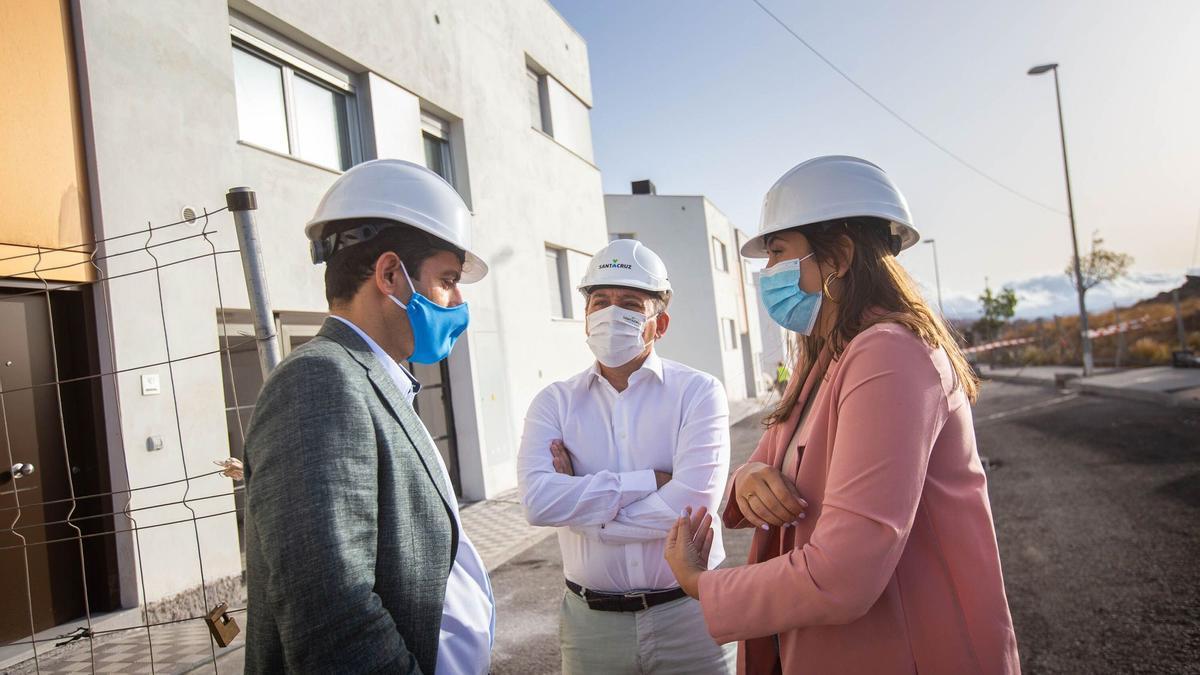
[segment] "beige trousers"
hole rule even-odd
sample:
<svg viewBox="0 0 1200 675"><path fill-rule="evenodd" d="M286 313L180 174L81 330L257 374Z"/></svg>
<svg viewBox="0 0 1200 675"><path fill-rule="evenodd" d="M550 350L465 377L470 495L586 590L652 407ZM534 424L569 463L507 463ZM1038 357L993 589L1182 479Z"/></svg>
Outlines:
<svg viewBox="0 0 1200 675"><path fill-rule="evenodd" d="M698 601L687 597L637 612L612 612L591 610L583 599L570 592L565 592L560 611L560 642L562 653L562 672L566 675L639 675L643 674L724 675L736 673L736 644L718 645L709 634Z"/></svg>

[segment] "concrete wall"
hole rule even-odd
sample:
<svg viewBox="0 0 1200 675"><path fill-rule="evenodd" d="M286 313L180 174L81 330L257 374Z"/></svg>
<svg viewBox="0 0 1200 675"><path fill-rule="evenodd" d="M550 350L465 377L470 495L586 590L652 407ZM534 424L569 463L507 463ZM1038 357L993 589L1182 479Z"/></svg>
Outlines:
<svg viewBox="0 0 1200 675"><path fill-rule="evenodd" d="M738 253L737 270L742 287L739 296L739 307L744 325L744 351L748 346L748 353L743 353L743 362L748 370L746 376L748 383L753 382L753 391L747 395L762 396L770 387L770 381L761 366L763 349L762 336L762 329L758 307L762 303L755 282L754 269L755 265L742 258ZM735 247L739 252L742 246L750 237L740 230L734 228Z"/></svg>
<svg viewBox="0 0 1200 675"><path fill-rule="evenodd" d="M712 299L723 339L727 330L722 319L733 320L738 338L731 348L722 340L721 357L722 378L731 400L747 398L746 363L741 336L747 333L744 290L740 272L741 261L737 249L736 229L730 220L705 198L704 208L707 237L710 252L709 265L714 290ZM717 269L713 243L714 237L724 244L727 270Z"/></svg>
<svg viewBox="0 0 1200 675"><path fill-rule="evenodd" d="M473 208L475 248L492 266L487 280L463 289L472 311L472 325L449 360L462 478L466 498L481 498L515 486L515 456L525 408L539 388L582 368L590 359L578 322L550 320L542 261L545 242L580 251L595 251L606 242L599 173L591 163L531 127L524 79L526 58L533 58L585 105L591 98L585 42L542 0L503 3L365 0L332 11L328 2L305 0L159 2L155 0L92 0L76 3L83 80L98 235L109 237L177 220L182 206L219 208L227 187L246 184L259 192L258 224L266 260L268 286L275 311L324 313L322 268L311 266L301 228L339 172L239 143L230 40L231 8L266 32L353 75L363 134L363 154L420 160L419 111L423 107L451 120L458 185ZM124 480L135 487L210 472L212 461L228 455L220 365L215 355L152 368L138 366L216 350L218 297L213 261L205 259L111 282L108 315L116 347L116 368L134 370L119 376L109 453L124 454ZM208 580L241 570L233 515L141 531L146 601L199 585L201 560ZM229 492L229 480L210 477L135 494L135 507ZM217 257L224 306L247 307L239 257ZM197 239L156 250L162 264L209 252L204 239ZM221 213L211 219L212 241L218 250L237 248L230 217ZM148 268L149 255L140 253L111 260L110 275ZM182 506L143 512L139 525L189 518ZM163 378L163 395L141 396L139 375L154 372ZM218 498L192 504L199 516L231 510L232 499ZM155 237L197 235L199 224L156 233ZM165 449L148 453L146 438L162 437ZM577 138L585 134L586 115L575 112ZM528 356L534 343L541 358L532 366ZM158 317L160 294L166 317L166 331Z"/></svg>

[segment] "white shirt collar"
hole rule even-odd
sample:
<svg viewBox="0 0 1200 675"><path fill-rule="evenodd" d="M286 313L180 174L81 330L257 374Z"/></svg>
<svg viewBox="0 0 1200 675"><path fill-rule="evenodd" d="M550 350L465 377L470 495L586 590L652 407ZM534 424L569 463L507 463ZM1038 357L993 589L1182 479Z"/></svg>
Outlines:
<svg viewBox="0 0 1200 675"><path fill-rule="evenodd" d="M352 322L342 316L330 315L335 319L339 320L353 330L364 340L407 401L411 404L412 400L421 389L421 384L409 371L393 359L366 333Z"/></svg>
<svg viewBox="0 0 1200 675"><path fill-rule="evenodd" d="M641 367L630 376L630 382L633 382L635 378L645 377L638 374L644 371L654 375L660 382L664 382L663 367L662 361L655 350L653 348ZM603 379L599 362L594 362L589 372L588 385L589 386L598 379Z"/></svg>

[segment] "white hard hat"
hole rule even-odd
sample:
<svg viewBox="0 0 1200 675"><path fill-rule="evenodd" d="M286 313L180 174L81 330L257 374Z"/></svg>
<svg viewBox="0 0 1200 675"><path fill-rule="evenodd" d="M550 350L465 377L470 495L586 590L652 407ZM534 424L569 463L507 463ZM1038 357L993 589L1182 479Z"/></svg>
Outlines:
<svg viewBox="0 0 1200 675"><path fill-rule="evenodd" d="M629 287L656 293L671 293L671 288L666 267L658 255L639 241L632 239L617 239L596 253L588 264L587 270L577 289L586 294L590 288L598 286L612 286Z"/></svg>
<svg viewBox="0 0 1200 675"><path fill-rule="evenodd" d="M914 226L905 198L881 168L863 159L847 156L824 156L805 161L785 173L770 189L764 199L758 236L751 238L742 246L741 255L748 258L767 258L766 237L770 234L811 224L845 218L874 217L890 222L891 234L899 238L898 252L918 242L920 237Z"/></svg>
<svg viewBox="0 0 1200 675"><path fill-rule="evenodd" d="M464 251L465 259L460 282L467 283L478 281L486 275L489 267L471 249L471 212L455 189L441 177L423 166L407 161L392 159L378 159L359 164L346 171L327 191L305 229L306 236L313 244L314 262L321 262L333 252L333 244L324 232L324 226L330 222L348 219L379 219L403 223L430 234ZM368 226L366 233L349 239L355 243L369 239L381 228Z"/></svg>

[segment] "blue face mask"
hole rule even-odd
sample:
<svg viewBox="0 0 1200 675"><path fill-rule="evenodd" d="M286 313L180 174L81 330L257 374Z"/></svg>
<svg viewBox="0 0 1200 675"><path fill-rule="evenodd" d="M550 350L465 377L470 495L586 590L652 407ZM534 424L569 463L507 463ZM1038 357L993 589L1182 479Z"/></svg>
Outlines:
<svg viewBox="0 0 1200 675"><path fill-rule="evenodd" d="M799 287L800 275L800 263L815 255L811 253L803 258L784 261L764 270L760 278L760 293L762 301L772 319L785 328L803 335L811 335L824 296L820 293L807 293Z"/></svg>
<svg viewBox="0 0 1200 675"><path fill-rule="evenodd" d="M469 322L468 304L464 303L453 307L444 307L431 301L417 291L402 264L406 278L412 291L412 296L407 304L390 295L392 301L407 312L414 340L414 351L409 360L423 364L434 364L446 358L450 353L458 336L464 332Z"/></svg>

